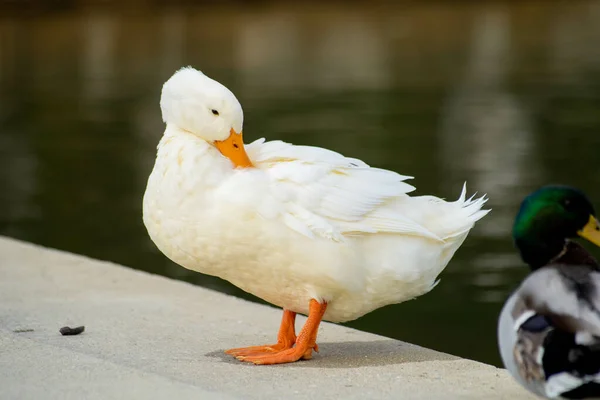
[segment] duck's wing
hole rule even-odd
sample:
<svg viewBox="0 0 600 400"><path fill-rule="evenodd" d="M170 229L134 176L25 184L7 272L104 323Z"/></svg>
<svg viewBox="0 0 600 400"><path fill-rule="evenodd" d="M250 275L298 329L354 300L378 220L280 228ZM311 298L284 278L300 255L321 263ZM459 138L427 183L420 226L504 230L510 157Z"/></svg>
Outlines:
<svg viewBox="0 0 600 400"><path fill-rule="evenodd" d="M407 194L415 188L404 181L411 178L391 171L371 167L361 160L345 157L338 153L318 147L298 146L279 141L265 142L261 139L246 146L249 157L257 167L265 171L271 179L273 191L285 206L284 222L291 228L308 237L321 237L336 241L343 241L349 236L380 232L422 236L437 240L443 240L422 224L416 221L409 215L387 205L408 198Z"/></svg>
<svg viewBox="0 0 600 400"><path fill-rule="evenodd" d="M504 365L519 382L534 393L550 398L560 397L567 398L584 398L600 396L600 343L590 330L600 326L596 310L600 304L599 298L595 288L600 287L600 274L586 266L560 265L543 268L530 274L515 293L509 299L502 310L498 327L498 341Z"/></svg>
<svg viewBox="0 0 600 400"><path fill-rule="evenodd" d="M400 215L392 216L378 215L376 212L380 206L391 200L405 196L415 188L403 181L412 178L400 175L394 172L370 167L361 160L345 157L338 153L322 148L307 146L297 146L279 141L266 142L259 140L246 146L249 156L255 165L267 172L272 182L273 191L286 206L284 220L289 227L309 237L319 236L336 241L345 241L345 235L381 232L416 234L435 237L422 226Z"/></svg>
<svg viewBox="0 0 600 400"><path fill-rule="evenodd" d="M566 331L579 334L581 340L586 340L586 334L600 337L600 272L596 271L591 267L582 265L554 265L550 267L542 268L529 275L523 282L519 290L520 295L525 301L529 308L538 314L544 315L552 320L554 325Z"/></svg>
<svg viewBox="0 0 600 400"><path fill-rule="evenodd" d="M542 320L535 329L523 329L530 326L522 326L531 319L534 321L538 319L533 311L526 308L522 298L515 292L506 301L500 315L497 330L497 335L499 350L503 364L508 371L519 383L532 392L540 396L546 396L545 384L546 386L545 375L541 357L543 353L543 343L548 331L552 328Z"/></svg>

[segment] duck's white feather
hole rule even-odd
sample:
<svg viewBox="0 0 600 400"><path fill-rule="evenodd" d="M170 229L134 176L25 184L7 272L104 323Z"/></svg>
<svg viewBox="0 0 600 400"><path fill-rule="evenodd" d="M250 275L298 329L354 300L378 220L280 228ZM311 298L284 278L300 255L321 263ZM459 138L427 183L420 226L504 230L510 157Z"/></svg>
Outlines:
<svg viewBox="0 0 600 400"><path fill-rule="evenodd" d="M171 259L187 268L226 279L245 290L274 304L305 314L311 298L330 302L324 319L335 321L351 320L384 305L401 302L424 294L434 286L437 278L476 221L488 212L480 210L486 199L466 199L464 191L456 202L449 202L430 196L411 197L406 194L413 188L402 181L408 178L392 172L369 167L364 163L323 149L292 145L281 142L256 142L248 146L248 153L256 168L237 169L213 147L190 133L169 125L160 144L155 166L149 180L144 200L144 221L154 242Z"/></svg>
<svg viewBox="0 0 600 400"><path fill-rule="evenodd" d="M457 203L447 203L433 196L422 196L416 201L406 194L416 189L403 181L413 178L390 171L371 167L362 161L325 149L307 146L296 146L280 141L265 142L263 138L247 145L248 154L257 167L265 171L271 179L279 200L286 205L286 223L293 229L310 237L316 235L340 242L351 236L373 233L391 233L421 236L441 241L453 235L459 235L470 229L473 223L488 212L480 210L486 198L465 200L466 186Z"/></svg>
<svg viewBox="0 0 600 400"><path fill-rule="evenodd" d="M406 198L406 194L415 188L403 182L407 177L394 172L370 167L365 163L359 160L347 158L335 152L316 147L296 146L279 141L266 142L262 139L247 146L249 155L257 167L268 174L277 197L285 206L285 220L291 228L312 238L316 235L336 241L344 241L348 236L380 232L424 235L436 239L435 235L422 226L399 213L390 213L385 206L399 199Z"/></svg>
<svg viewBox="0 0 600 400"><path fill-rule="evenodd" d="M153 241L163 253L177 263L189 269L220 277L267 301L295 312L307 313L310 299L329 302L323 319L334 321L352 320L384 305L405 301L425 293L435 286L436 279L465 238L475 222L488 212L481 209L486 199L466 199L465 188L457 201L447 202L432 196L411 197L407 194L415 188L403 181L409 178L390 171L370 167L362 161L321 148L293 145L279 141L266 142L262 139L245 146L253 168L237 168L217 150L216 143L223 144L233 132L237 135L242 129L243 115L240 103L227 88L192 68L184 68L174 74L164 85L161 98L161 107L167 127L159 146L154 168L149 178L143 205L144 222Z"/></svg>
<svg viewBox="0 0 600 400"><path fill-rule="evenodd" d="M598 365L598 336L600 323L598 317L600 274L588 266L554 264L541 268L531 273L507 300L500 315L498 325L498 344L503 363L512 376L522 385L532 392L547 398L568 398L567 394L573 390L580 389L588 383L600 384L600 375ZM541 316L545 317L545 322L526 327L526 322L535 318L539 321ZM581 334L589 338L589 343L580 343L577 338ZM598 393L598 387L587 387L588 393ZM568 339L570 335L575 335L573 339Z"/></svg>

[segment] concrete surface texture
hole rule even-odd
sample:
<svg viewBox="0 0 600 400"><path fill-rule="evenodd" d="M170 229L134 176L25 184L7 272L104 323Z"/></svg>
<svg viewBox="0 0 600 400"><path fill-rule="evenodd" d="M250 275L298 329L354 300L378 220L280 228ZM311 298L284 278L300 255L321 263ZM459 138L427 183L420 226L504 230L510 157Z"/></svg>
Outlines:
<svg viewBox="0 0 600 400"><path fill-rule="evenodd" d="M280 322L281 310L252 303L203 288L115 265L0 237L0 399L274 399L532 399L501 369L448 355L391 339L328 323L321 324L319 336L320 352L312 360L277 366L256 366L242 363L222 353L227 348L273 342ZM85 333L77 336L60 336L59 329L64 326L86 325ZM297 327L304 322L305 318L298 318Z"/></svg>

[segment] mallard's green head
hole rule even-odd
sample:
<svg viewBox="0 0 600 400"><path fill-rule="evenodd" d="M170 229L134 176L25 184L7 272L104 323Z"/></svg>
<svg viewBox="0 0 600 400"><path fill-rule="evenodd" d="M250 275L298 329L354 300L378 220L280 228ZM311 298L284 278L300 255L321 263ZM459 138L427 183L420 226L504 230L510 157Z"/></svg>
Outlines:
<svg viewBox="0 0 600 400"><path fill-rule="evenodd" d="M577 189L566 186L546 186L527 196L522 203L513 227L513 238L521 254L522 259L534 269L545 265L559 255L564 248L567 239L579 236L583 237L600 247L600 230L592 204L583 192Z"/></svg>

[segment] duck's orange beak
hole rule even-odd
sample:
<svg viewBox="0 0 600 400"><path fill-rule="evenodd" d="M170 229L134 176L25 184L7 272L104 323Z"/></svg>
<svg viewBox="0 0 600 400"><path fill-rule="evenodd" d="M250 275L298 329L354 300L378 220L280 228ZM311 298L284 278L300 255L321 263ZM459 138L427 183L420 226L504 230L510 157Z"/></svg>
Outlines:
<svg viewBox="0 0 600 400"><path fill-rule="evenodd" d="M222 141L215 141L215 145L222 155L228 158L233 163L235 168L245 168L252 167L253 165L248 156L245 150L242 136L242 132L238 133L232 128L229 137Z"/></svg>

